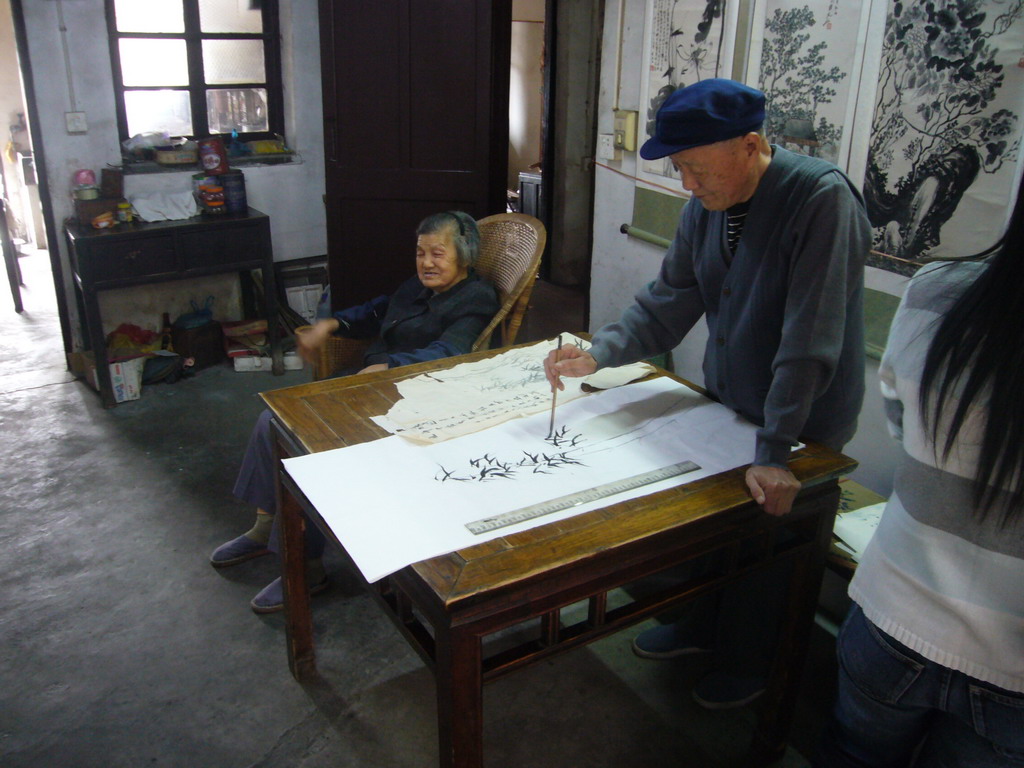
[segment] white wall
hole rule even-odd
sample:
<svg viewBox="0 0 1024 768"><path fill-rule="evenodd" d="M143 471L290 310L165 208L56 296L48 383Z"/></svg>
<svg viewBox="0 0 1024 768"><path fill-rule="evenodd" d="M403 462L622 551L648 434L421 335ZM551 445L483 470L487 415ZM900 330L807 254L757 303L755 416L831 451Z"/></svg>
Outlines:
<svg viewBox="0 0 1024 768"><path fill-rule="evenodd" d="M34 77L36 101L54 214L58 224L73 213L70 191L73 171L83 167L98 170L121 162L103 0L64 0L60 2L23 1L30 59ZM326 229L323 203L324 177L317 0L293 0L280 4L287 143L300 154L301 163L244 168L248 204L270 215L275 261L326 254ZM182 172L126 176L126 195L155 190L190 190L192 169ZM70 136L65 129L64 112L85 111L89 132ZM62 238L58 244L65 269L66 295L72 296L66 248ZM64 15L69 66L65 66L60 29L59 13ZM76 303L70 301L74 337L79 342Z"/></svg>
<svg viewBox="0 0 1024 768"><path fill-rule="evenodd" d="M618 160L601 161L625 176L597 165L595 171L594 220L590 299L592 332L608 322L615 320L630 303L635 292L656 276L663 254L663 249L623 235L619 230L620 224L631 222L638 153L622 151ZM645 0L606 0L597 134L613 132L613 108L639 110L641 68L645 10ZM846 453L862 463L852 477L886 496L891 490L891 477L897 451L886 431L881 399L878 393L877 363L869 358L866 373L867 394L856 437L846 448ZM675 373L695 383L703 385L701 366L707 334L706 325L702 320L673 353ZM907 279L868 267L866 286L900 296ZM646 113L641 109L641 125Z"/></svg>
<svg viewBox="0 0 1024 768"><path fill-rule="evenodd" d="M513 17L511 33L511 59L509 109L509 146L508 189L518 189L518 174L541 160L541 130L543 103L543 71L545 0L513 0Z"/></svg>
<svg viewBox="0 0 1024 768"><path fill-rule="evenodd" d="M619 151L618 159L599 161L621 173L597 165L595 169L594 226L590 293L591 331L619 317L638 289L655 277L664 253L662 248L628 237L620 232L620 225L631 222L638 153ZM602 51L598 119L598 134L613 133L613 112L615 108L640 111L640 85L645 6L644 0L608 0L605 7L605 21ZM704 384L700 365L703 355L703 343L707 335L706 326L702 320L673 354L677 373L698 384ZM641 110L641 124L646 113Z"/></svg>

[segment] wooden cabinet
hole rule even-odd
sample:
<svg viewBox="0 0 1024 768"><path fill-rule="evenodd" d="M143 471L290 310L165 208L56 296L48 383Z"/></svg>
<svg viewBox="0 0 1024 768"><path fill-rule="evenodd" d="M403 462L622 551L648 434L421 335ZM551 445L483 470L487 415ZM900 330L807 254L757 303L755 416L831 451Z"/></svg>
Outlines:
<svg viewBox="0 0 1024 768"><path fill-rule="evenodd" d="M84 313L82 336L97 357L97 379L104 405L110 407L115 404L108 367L102 364L106 347L97 294L102 290L237 271L247 277L252 270L261 269L263 280L263 303L270 333L274 374L283 374L283 364L276 326L278 307L269 216L249 207L247 214L234 214L215 217L203 216L174 221L122 224L112 229L96 230L68 222L65 229L74 280L80 296Z"/></svg>

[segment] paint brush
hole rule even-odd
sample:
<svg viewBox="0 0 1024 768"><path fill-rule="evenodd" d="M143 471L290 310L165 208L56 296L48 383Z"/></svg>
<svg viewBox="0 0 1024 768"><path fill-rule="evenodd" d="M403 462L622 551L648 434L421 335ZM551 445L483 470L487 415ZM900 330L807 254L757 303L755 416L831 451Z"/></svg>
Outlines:
<svg viewBox="0 0 1024 768"><path fill-rule="evenodd" d="M552 398L550 419L548 439L552 437L554 429L554 422L556 402L557 393L558 389L557 386L552 386ZM562 344L562 334L559 334L557 341L555 361L557 364Z"/></svg>

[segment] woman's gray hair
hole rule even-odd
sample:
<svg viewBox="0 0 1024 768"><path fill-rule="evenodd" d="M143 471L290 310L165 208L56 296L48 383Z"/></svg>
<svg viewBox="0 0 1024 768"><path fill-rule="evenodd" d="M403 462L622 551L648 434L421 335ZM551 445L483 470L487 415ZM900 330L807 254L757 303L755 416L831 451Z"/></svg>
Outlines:
<svg viewBox="0 0 1024 768"><path fill-rule="evenodd" d="M456 250L459 265L468 268L474 265L479 255L480 235L476 222L469 214L461 211L447 211L430 215L421 221L416 230L416 236L445 233L450 234Z"/></svg>

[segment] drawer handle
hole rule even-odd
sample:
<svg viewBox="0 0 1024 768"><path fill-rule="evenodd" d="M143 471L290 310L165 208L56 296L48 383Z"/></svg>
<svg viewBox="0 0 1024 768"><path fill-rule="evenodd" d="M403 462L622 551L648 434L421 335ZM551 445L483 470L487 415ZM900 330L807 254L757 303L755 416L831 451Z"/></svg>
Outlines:
<svg viewBox="0 0 1024 768"><path fill-rule="evenodd" d="M127 259L134 260L141 254L141 250L134 250L127 253Z"/></svg>

